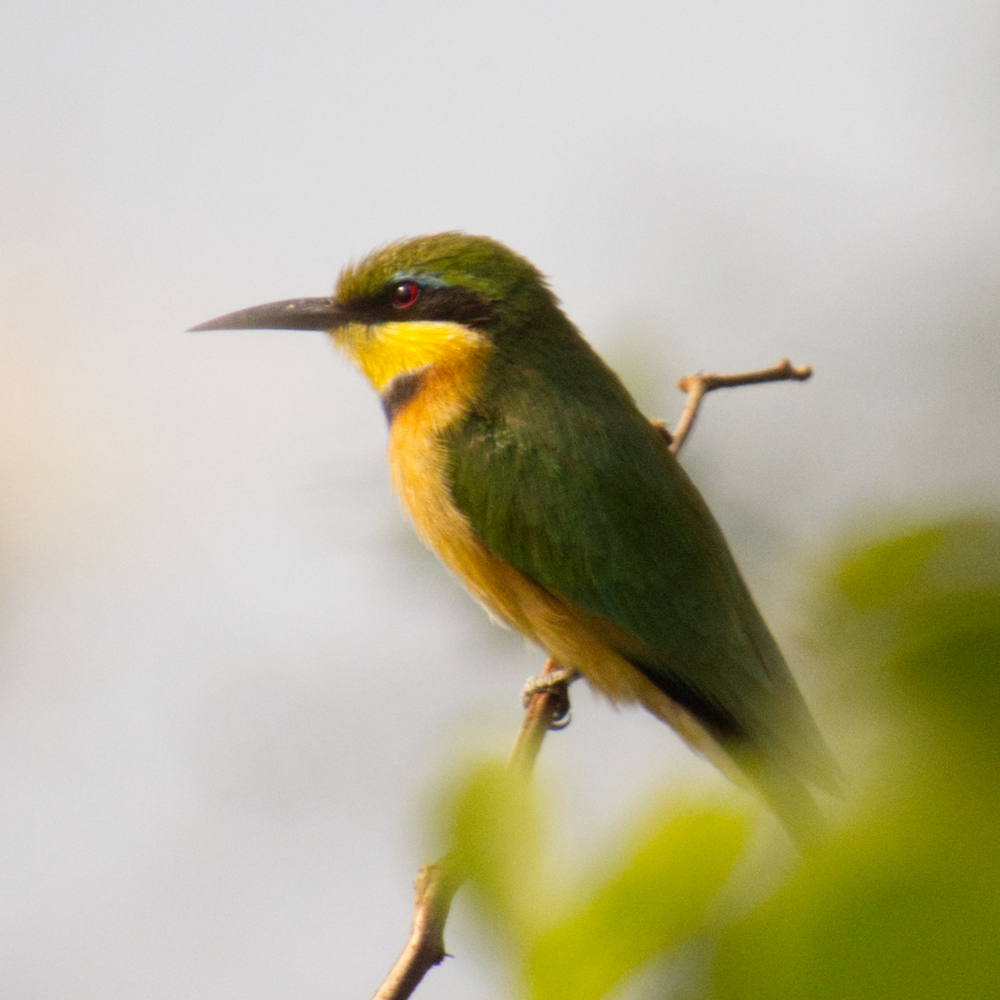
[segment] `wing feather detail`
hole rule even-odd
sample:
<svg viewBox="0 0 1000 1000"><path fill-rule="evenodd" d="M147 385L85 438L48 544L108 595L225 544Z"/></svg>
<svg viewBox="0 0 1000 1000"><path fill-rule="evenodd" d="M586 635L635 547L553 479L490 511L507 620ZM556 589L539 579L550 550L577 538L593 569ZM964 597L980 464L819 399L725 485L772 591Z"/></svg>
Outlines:
<svg viewBox="0 0 1000 1000"><path fill-rule="evenodd" d="M558 597L587 632L609 646L674 701L690 712L746 771L777 768L832 790L836 785L836 769L777 646L756 607L714 518L673 455L617 383L583 399L529 370L506 384L501 406L478 405L448 429L444 438L448 457L447 478L454 502L483 546L547 592Z"/></svg>

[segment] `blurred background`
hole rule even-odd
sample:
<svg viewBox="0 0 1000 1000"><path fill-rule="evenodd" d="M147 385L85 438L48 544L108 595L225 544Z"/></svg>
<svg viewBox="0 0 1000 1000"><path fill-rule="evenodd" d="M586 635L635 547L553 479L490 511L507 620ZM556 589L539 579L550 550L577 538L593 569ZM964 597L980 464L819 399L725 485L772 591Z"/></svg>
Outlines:
<svg viewBox="0 0 1000 1000"><path fill-rule="evenodd" d="M425 849L420 817L435 776L466 754L507 747L520 720L519 687L543 658L494 626L411 536L388 486L379 401L319 334L282 332L184 333L190 325L259 301L327 293L341 265L390 239L451 228L492 235L546 272L572 318L623 375L650 416L675 420L683 401L673 384L686 371L760 368L784 356L816 368L813 381L713 394L683 458L711 504L847 770L868 744L837 711L838 686L803 640L802 605L813 565L842 536L913 516L996 507L1000 488L1000 242L1000 7L979 0L853 3L501 3L136 3L40 1L6 9L0 48L0 720L0 993L20 998L369 996L396 955L410 925L411 881ZM583 855L653 790L719 781L655 720L613 710L575 689L573 725L544 747L541 777L566 812L566 843ZM448 936L452 960L427 984L435 997L501 997L506 987L458 909Z"/></svg>

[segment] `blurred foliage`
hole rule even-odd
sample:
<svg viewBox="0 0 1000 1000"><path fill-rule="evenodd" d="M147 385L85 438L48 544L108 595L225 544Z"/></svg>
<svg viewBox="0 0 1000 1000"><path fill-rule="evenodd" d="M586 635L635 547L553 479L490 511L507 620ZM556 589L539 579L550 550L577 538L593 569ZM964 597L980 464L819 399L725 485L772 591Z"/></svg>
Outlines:
<svg viewBox="0 0 1000 1000"><path fill-rule="evenodd" d="M697 935L747 841L749 819L735 810L673 799L657 805L612 846L608 854L568 879L562 852L544 836L544 812L530 783L498 762L482 762L472 765L454 781L438 814L453 868L469 881L462 891L471 895L476 911L488 927L491 941L502 948L529 997L575 1000L598 1000L634 969Z"/></svg>
<svg viewBox="0 0 1000 1000"><path fill-rule="evenodd" d="M623 832L602 858L579 864L561 853L532 790L498 763L474 764L455 780L436 815L440 832L470 885L464 890L508 966L516 994L534 1000L590 1000L611 995L739 1000L798 998L976 998L1000 995L1000 740L997 721L1000 684L1000 523L979 517L940 522L852 548L825 569L811 628L815 648L842 680L846 712L863 715L873 736L853 754L852 789L826 842L789 865L786 845L761 839L764 828L746 814L708 802L669 800Z"/></svg>

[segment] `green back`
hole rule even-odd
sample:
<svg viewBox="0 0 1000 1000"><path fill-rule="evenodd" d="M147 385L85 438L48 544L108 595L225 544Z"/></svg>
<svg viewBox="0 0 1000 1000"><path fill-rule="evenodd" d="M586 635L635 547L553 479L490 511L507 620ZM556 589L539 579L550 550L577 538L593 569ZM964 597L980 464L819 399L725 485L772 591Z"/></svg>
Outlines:
<svg viewBox="0 0 1000 1000"><path fill-rule="evenodd" d="M494 345L475 404L443 434L449 460L447 473L454 500L484 545L533 581L616 627L620 653L672 698L689 708L754 779L792 828L809 826L815 807L802 782L808 779L833 790L837 772L774 641L759 614L709 510L660 437L639 412L627 391L568 321L541 275L530 263L488 237L446 233L393 243L341 273L336 299L357 309L370 302L373 322L383 322L392 283L412 277L425 291L411 317L472 322Z"/></svg>
<svg viewBox="0 0 1000 1000"><path fill-rule="evenodd" d="M690 708L739 761L750 770L773 766L830 787L835 770L783 659L749 593L708 508L659 435L637 409L628 392L562 314L548 290L544 301L535 303L530 325L520 316L506 316L489 332L496 345L475 407L446 433L450 482L455 501L484 545L541 586L563 595L582 608L628 630L643 646L626 657L671 697Z"/></svg>

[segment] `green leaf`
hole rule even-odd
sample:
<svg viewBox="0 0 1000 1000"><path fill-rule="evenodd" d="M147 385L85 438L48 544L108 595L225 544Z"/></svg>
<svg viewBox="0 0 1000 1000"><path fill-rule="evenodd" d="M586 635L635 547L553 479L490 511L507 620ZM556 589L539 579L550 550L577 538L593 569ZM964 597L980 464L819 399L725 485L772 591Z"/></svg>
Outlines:
<svg viewBox="0 0 1000 1000"><path fill-rule="evenodd" d="M437 818L447 847L449 869L469 884L468 889L482 917L517 947L531 921L540 855L541 819L529 782L518 772L495 760L476 761L459 773L446 790Z"/></svg>
<svg viewBox="0 0 1000 1000"><path fill-rule="evenodd" d="M874 543L846 559L832 573L833 647L854 652L852 674L845 687L867 693L851 707L882 729L856 797L851 824L824 851L808 859L774 895L720 935L712 996L718 1000L935 1000L995 996L1000 982L1000 881L1000 741L996 722L1000 711L1000 524L983 518L955 518Z"/></svg>
<svg viewBox="0 0 1000 1000"><path fill-rule="evenodd" d="M641 838L622 860L615 874L590 890L586 899L571 913L536 938L527 957L526 976L529 996L535 1000L593 1000L605 996L624 976L656 956L679 945L697 932L743 848L747 831L746 818L725 812L705 810L674 813L657 829Z"/></svg>

